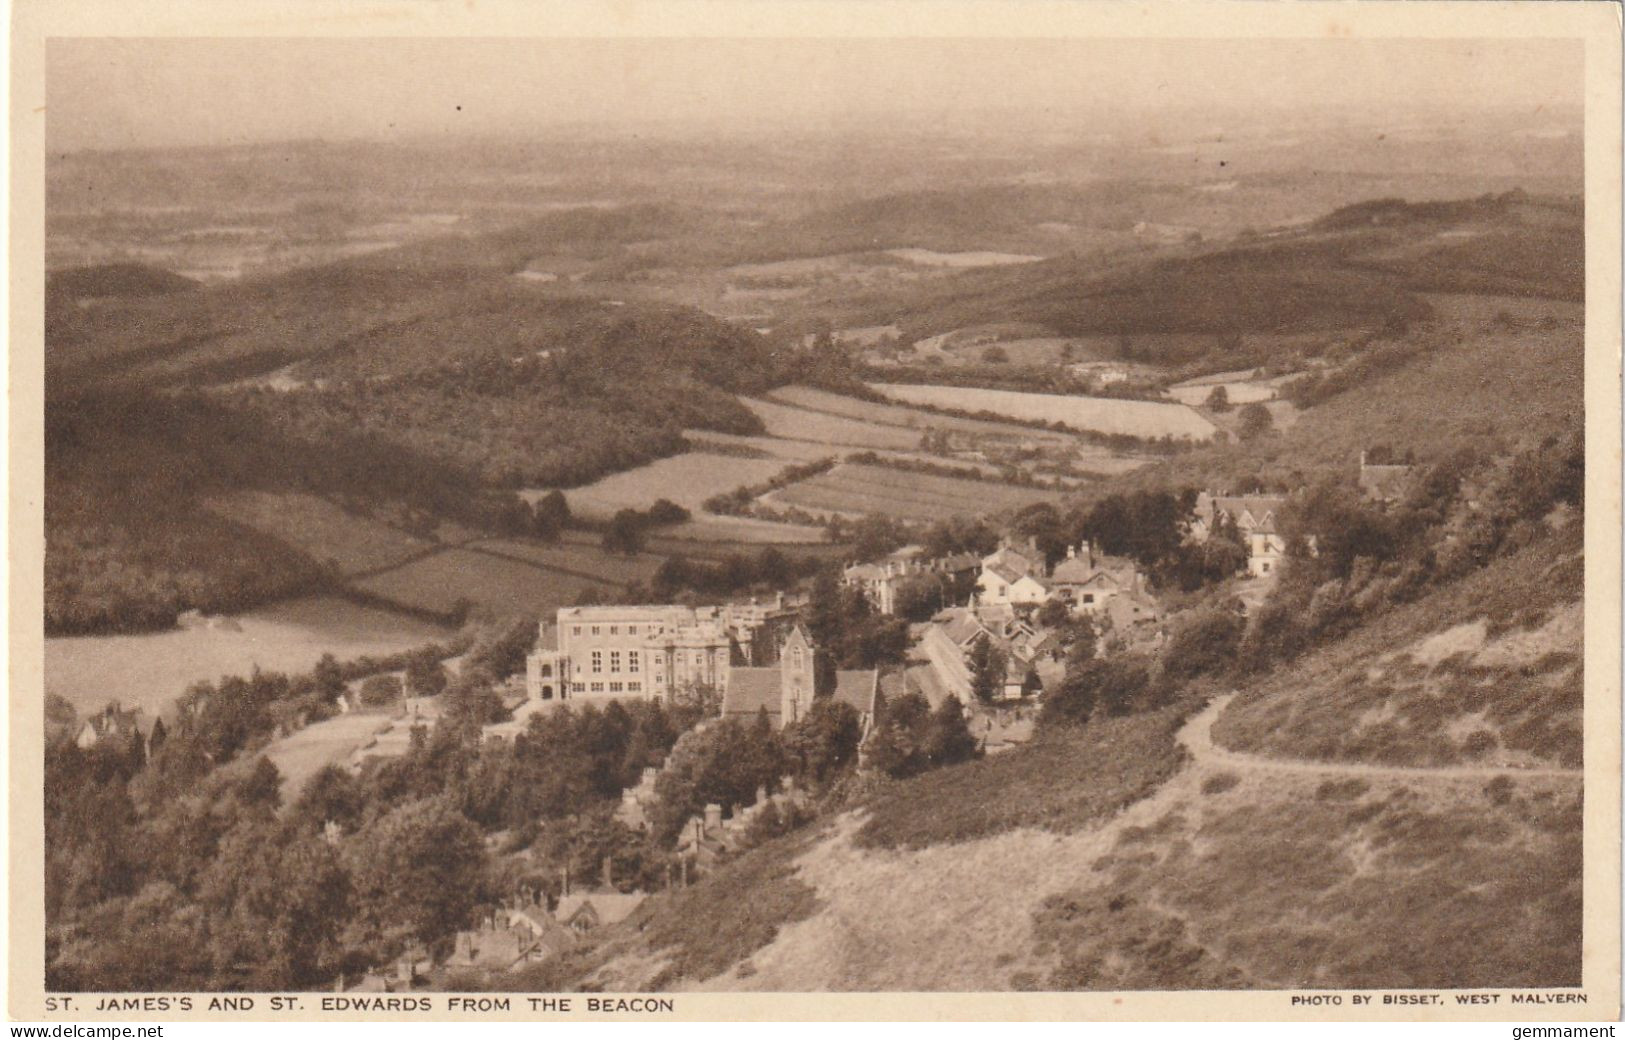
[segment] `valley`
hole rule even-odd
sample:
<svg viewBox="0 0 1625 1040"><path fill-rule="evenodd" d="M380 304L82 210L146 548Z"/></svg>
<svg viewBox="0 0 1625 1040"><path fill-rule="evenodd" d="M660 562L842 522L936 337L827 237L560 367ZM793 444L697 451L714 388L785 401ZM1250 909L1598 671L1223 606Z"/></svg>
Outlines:
<svg viewBox="0 0 1625 1040"><path fill-rule="evenodd" d="M705 137L566 132L512 138L63 153L48 164L45 432L48 978L57 989L886 992L1571 987L1580 984L1585 668L1584 213L1576 111L1310 119L1233 111L1224 134L1172 113L1150 130L1121 115L1083 132L875 130Z"/></svg>

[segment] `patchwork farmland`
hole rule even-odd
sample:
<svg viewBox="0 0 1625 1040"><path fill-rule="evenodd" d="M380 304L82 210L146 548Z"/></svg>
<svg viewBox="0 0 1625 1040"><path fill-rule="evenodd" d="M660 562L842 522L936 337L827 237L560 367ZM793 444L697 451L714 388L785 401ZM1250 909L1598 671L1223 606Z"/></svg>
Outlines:
<svg viewBox="0 0 1625 1040"><path fill-rule="evenodd" d="M886 467L844 462L829 471L763 496L762 502L777 507L793 507L815 514L846 516L883 515L910 521L929 521L955 515L974 516L1019 509L1036 502L1053 501L1059 497L1055 492L982 481L902 471Z"/></svg>
<svg viewBox="0 0 1625 1040"><path fill-rule="evenodd" d="M1075 429L1148 438L1170 437L1188 439L1206 439L1214 433L1215 426L1184 404L932 385L875 383L873 389L905 403L998 414L1029 422L1059 422Z"/></svg>

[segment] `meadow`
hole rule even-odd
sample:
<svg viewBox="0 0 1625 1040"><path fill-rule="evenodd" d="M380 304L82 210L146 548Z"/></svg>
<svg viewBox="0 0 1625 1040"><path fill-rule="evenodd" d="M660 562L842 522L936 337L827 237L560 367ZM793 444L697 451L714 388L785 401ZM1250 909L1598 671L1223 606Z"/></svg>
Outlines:
<svg viewBox="0 0 1625 1040"><path fill-rule="evenodd" d="M101 709L110 699L142 708L150 715L165 710L192 682L217 680L224 675L248 675L253 668L290 673L307 672L325 652L343 660L364 656L385 656L446 639L448 629L385 610L357 605L336 596L316 596L284 601L231 617L219 625L146 634L56 637L44 641L45 692L62 696L82 714Z"/></svg>
<svg viewBox="0 0 1625 1040"><path fill-rule="evenodd" d="M378 521L346 511L329 500L310 494L239 491L212 496L205 507L217 515L273 537L320 562L332 562L341 574L350 575L389 567L434 548L434 543L412 536Z"/></svg>
<svg viewBox="0 0 1625 1040"><path fill-rule="evenodd" d="M572 514L591 519L607 519L620 509L645 509L663 497L696 513L706 499L741 486L768 480L787 467L786 461L769 458L750 458L701 452L688 452L655 460L644 465L612 474L584 486L564 491ZM533 489L521 493L528 500L537 501L548 493L548 489Z"/></svg>
<svg viewBox="0 0 1625 1040"><path fill-rule="evenodd" d="M814 412L840 416L871 423L920 431L931 429L977 437L1069 443L1075 440L1062 433L1038 430L1026 426L948 415L882 402L863 400L809 387L791 386L771 390L767 396L774 401ZM917 441L907 447L917 446Z"/></svg>
<svg viewBox="0 0 1625 1040"><path fill-rule="evenodd" d="M588 588L607 590L616 582L543 569L532 564L467 549L452 548L359 581L355 586L369 595L406 608L450 616L462 603L497 614L551 614L561 606L573 605Z"/></svg>
<svg viewBox="0 0 1625 1040"><path fill-rule="evenodd" d="M1004 415L1028 422L1062 423L1075 429L1148 438L1206 439L1216 428L1186 405L1155 402L932 385L875 383L872 387L885 395L907 403Z"/></svg>
<svg viewBox="0 0 1625 1040"><path fill-rule="evenodd" d="M884 515L903 520L933 520L955 515L976 516L1016 509L1038 502L1056 500L1056 493L992 482L908 472L868 464L841 463L831 470L764 496L762 502L776 506L793 506L810 512L849 516Z"/></svg>
<svg viewBox="0 0 1625 1040"><path fill-rule="evenodd" d="M741 398L746 406L762 421L770 436L790 440L811 441L857 449L910 450L919 447L922 429L883 424L758 398Z"/></svg>

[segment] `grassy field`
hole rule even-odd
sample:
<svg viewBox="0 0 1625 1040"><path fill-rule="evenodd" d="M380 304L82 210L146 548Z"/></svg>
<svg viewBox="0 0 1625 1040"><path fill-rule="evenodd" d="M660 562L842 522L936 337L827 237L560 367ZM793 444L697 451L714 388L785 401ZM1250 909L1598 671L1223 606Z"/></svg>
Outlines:
<svg viewBox="0 0 1625 1040"><path fill-rule="evenodd" d="M757 398L743 398L745 405L761 419L771 437L789 440L808 441L854 449L912 450L919 447L922 429L882 424Z"/></svg>
<svg viewBox="0 0 1625 1040"><path fill-rule="evenodd" d="M649 581L664 559L662 555L649 553L627 556L606 552L593 545L562 543L548 545L516 539L484 539L466 547L531 563L543 568L573 573L608 583L620 585Z"/></svg>
<svg viewBox="0 0 1625 1040"><path fill-rule="evenodd" d="M383 656L446 639L449 631L396 613L360 606L334 596L318 596L280 602L233 617L229 625L134 635L82 636L46 639L44 655L45 691L63 696L83 714L100 709L112 698L152 713L164 710L193 682L218 680L223 675L247 676L254 667L283 672L306 672L327 651L342 660L368 655Z"/></svg>
<svg viewBox="0 0 1625 1040"><path fill-rule="evenodd" d="M1151 402L959 387L910 384L873 384L874 388L891 397L905 402L977 412L992 412L1027 421L1060 422L1077 429L1149 438L1164 437L1203 439L1213 434L1214 426L1185 405Z"/></svg>
<svg viewBox="0 0 1625 1040"><path fill-rule="evenodd" d="M390 725L390 717L384 713L367 712L341 715L315 723L267 745L261 753L277 768L282 777L283 805L290 805L296 800L311 776L327 765L343 765L352 753Z"/></svg>
<svg viewBox="0 0 1625 1040"><path fill-rule="evenodd" d="M767 395L774 401L813 411L884 425L922 431L929 429L980 437L1024 441L1071 443L1075 439L1063 434L1012 424L946 415L900 405L863 400L808 387L791 386L774 389Z"/></svg>
<svg viewBox="0 0 1625 1040"><path fill-rule="evenodd" d="M842 463L829 471L763 496L763 501L776 506L792 506L816 513L847 515L878 514L906 520L931 520L953 515L976 516L1020 508L1036 502L1057 500L1057 493L990 482L907 472L873 465Z"/></svg>
<svg viewBox="0 0 1625 1040"><path fill-rule="evenodd" d="M359 590L396 605L448 615L464 601L497 614L529 613L548 614L573 603L588 588L609 589L615 582L541 569L536 566L466 549L449 549L404 566L369 577L357 583Z"/></svg>
<svg viewBox="0 0 1625 1040"><path fill-rule="evenodd" d="M567 490L565 496L573 514L595 519L606 519L622 508L646 509L658 499L665 498L697 513L706 499L742 486L769 480L788 466L783 460L768 458L761 459L697 452L691 452L659 459L642 466L612 474L586 486ZM534 501L546 494L546 488L525 492L523 496Z"/></svg>
<svg viewBox="0 0 1625 1040"><path fill-rule="evenodd" d="M1384 617L1358 633L1279 672L1232 703L1215 727L1215 740L1234 749L1281 756L1412 765L1499 764L1572 767L1581 765L1583 689L1583 550L1578 531L1568 531Z"/></svg>
<svg viewBox="0 0 1625 1040"><path fill-rule="evenodd" d="M433 547L433 543L412 536L370 518L350 513L328 500L310 494L242 491L215 496L207 501L207 508L216 514L273 537L322 562L333 562L341 574L354 574L392 566Z"/></svg>

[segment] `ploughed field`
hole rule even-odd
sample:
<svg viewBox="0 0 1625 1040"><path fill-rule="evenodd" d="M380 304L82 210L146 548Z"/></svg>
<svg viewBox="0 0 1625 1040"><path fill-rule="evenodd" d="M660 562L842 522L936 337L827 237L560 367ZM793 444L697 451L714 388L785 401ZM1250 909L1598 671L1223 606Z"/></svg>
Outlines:
<svg viewBox="0 0 1625 1040"><path fill-rule="evenodd" d="M1074 429L1147 438L1205 439L1212 435L1216 427L1184 404L935 385L875 383L872 388L889 397L911 404L997 414L1028 422L1060 422Z"/></svg>
<svg viewBox="0 0 1625 1040"><path fill-rule="evenodd" d="M775 506L792 506L809 512L848 516L883 515L905 520L929 521L955 515L974 516L1019 509L1036 502L1057 500L1056 492L991 482L902 471L886 467L843 462L831 470L763 496L763 502Z"/></svg>

